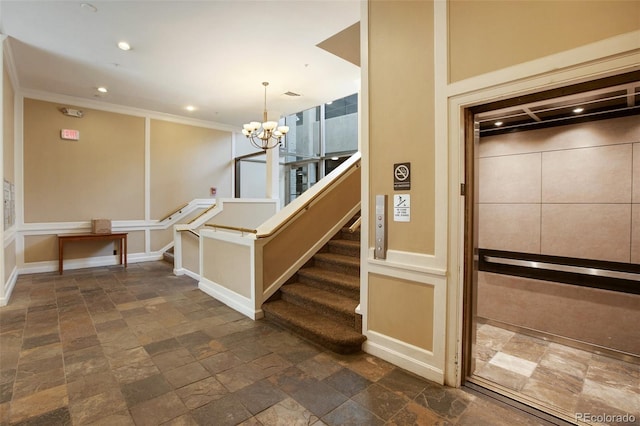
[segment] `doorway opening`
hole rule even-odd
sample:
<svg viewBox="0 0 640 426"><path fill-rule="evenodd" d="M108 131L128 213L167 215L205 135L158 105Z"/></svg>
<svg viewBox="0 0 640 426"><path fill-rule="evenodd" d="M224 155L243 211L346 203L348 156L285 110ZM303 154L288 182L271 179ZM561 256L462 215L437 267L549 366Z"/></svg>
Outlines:
<svg viewBox="0 0 640 426"><path fill-rule="evenodd" d="M636 72L475 107L467 111L465 166L467 193L465 200L465 298L463 360L465 384L489 391L567 422L582 424L611 424L640 422L640 287L640 73Z"/></svg>

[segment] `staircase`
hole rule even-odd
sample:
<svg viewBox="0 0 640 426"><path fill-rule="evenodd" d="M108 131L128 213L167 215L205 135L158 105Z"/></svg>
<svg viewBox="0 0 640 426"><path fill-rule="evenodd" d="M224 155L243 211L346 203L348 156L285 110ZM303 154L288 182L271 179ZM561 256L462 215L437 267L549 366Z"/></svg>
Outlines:
<svg viewBox="0 0 640 426"><path fill-rule="evenodd" d="M163 253L163 260L173 265L174 263L174 247L172 247Z"/></svg>
<svg viewBox="0 0 640 426"><path fill-rule="evenodd" d="M361 351L361 345L367 338L361 334L361 317L354 312L359 303L360 273L360 231L351 233L346 226L331 240L273 296L262 307L266 318L290 330L335 352L345 354Z"/></svg>

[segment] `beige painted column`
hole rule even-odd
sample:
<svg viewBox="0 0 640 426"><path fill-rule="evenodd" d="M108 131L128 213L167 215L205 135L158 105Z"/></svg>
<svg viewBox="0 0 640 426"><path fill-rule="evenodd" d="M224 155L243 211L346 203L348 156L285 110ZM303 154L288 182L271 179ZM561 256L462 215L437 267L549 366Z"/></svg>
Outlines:
<svg viewBox="0 0 640 426"><path fill-rule="evenodd" d="M275 199L279 199L279 147L271 149L266 150L266 198Z"/></svg>

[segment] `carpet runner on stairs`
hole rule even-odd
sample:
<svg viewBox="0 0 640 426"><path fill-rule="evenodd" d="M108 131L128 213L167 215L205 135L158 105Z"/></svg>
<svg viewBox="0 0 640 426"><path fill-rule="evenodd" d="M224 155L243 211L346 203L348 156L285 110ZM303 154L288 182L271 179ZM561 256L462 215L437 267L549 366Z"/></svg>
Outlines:
<svg viewBox="0 0 640 426"><path fill-rule="evenodd" d="M293 280L286 284L268 301L262 306L266 318L304 337L338 353L352 353L360 351L362 344L367 338L361 334L361 320L354 310L359 303L360 245L360 236L359 231L351 233L348 228L344 228L330 241L303 268L299 270Z"/></svg>

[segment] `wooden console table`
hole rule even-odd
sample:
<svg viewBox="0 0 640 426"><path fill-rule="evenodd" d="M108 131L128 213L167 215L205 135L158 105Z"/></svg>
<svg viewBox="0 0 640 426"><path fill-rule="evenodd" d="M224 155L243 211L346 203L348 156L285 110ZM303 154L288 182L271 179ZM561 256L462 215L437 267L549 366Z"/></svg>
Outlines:
<svg viewBox="0 0 640 426"><path fill-rule="evenodd" d="M127 233L110 233L100 234L88 233L86 234L59 234L58 237L59 259L59 274L63 275L63 269L64 247L65 243L73 241L117 240L120 242L120 264L124 265L125 269L127 266Z"/></svg>

